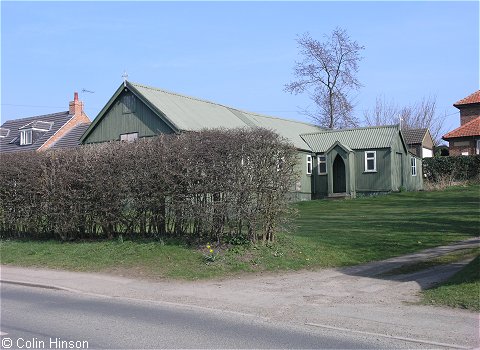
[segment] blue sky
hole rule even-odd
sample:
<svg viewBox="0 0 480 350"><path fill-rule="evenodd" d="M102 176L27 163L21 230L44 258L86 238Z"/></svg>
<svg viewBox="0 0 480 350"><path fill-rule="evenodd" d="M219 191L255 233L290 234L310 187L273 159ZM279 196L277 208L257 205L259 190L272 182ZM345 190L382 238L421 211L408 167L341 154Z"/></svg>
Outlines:
<svg viewBox="0 0 480 350"><path fill-rule="evenodd" d="M374 106L376 97L383 96L401 105L408 105L428 95L436 95L439 113L449 115L444 126L445 132L460 125L457 110L451 104L479 89L479 2L459 2L235 2L9 2L1 1L1 121L66 110L74 91L78 91L90 118L94 118L121 83L123 70L127 71L129 80L209 100L250 111L288 118L309 121L298 111L312 104L306 96L289 94L283 91L283 86L291 80L294 62L299 59L295 36L308 31L315 38L320 39L338 26L346 29L351 38L365 46L360 67L359 78L363 85L356 95L356 116L363 117L363 111ZM82 93L83 88L94 92Z"/></svg>

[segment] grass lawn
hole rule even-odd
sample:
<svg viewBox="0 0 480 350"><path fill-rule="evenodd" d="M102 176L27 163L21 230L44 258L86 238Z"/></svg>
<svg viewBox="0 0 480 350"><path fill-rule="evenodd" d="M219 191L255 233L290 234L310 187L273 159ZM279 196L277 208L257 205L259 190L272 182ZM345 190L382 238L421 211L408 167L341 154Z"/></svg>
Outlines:
<svg viewBox="0 0 480 350"><path fill-rule="evenodd" d="M469 263L466 267L453 276L443 284L423 292L423 304L443 305L468 309L476 311L480 311L480 256L477 256L474 260Z"/></svg>
<svg viewBox="0 0 480 350"><path fill-rule="evenodd" d="M31 266L86 271L107 271L154 278L173 278L190 279L218 277L253 271L275 271L350 265L383 259L461 240L479 235L480 219L479 196L480 190L478 186L453 187L444 191L428 192L406 192L354 200L328 201L324 200L304 202L293 204L299 210L290 233L278 234L276 243L268 246L255 245L245 246L235 246L220 252L215 262L207 264L200 249L173 242L165 244L156 242L124 241L63 243L50 241L42 242L4 240L0 242L1 263L23 266Z"/></svg>

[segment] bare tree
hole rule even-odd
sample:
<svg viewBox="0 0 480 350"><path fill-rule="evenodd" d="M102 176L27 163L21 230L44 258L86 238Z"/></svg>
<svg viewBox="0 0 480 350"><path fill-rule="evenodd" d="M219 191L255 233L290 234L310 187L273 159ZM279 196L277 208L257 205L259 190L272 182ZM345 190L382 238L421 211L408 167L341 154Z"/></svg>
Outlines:
<svg viewBox="0 0 480 350"><path fill-rule="evenodd" d="M312 118L319 125L330 129L357 126L359 121L353 116L353 102L349 95L351 90L356 90L362 86L356 77L358 70L358 63L362 58L359 52L365 48L349 38L345 30L337 27L329 36L325 35L325 41L321 42L312 38L308 32L297 38L298 47L303 58L302 62L296 62L294 70L295 81L285 85L285 91L296 94L305 92L309 94L318 109L313 112L307 110L303 111Z"/></svg>
<svg viewBox="0 0 480 350"><path fill-rule="evenodd" d="M371 110L364 111L364 120L365 124L370 126L379 125L400 124L402 129L409 129L428 128L433 139L438 146L441 140L441 132L445 118L445 116L437 113L437 107L436 96L423 97L421 100L410 105L399 107L393 100L387 101L385 97L377 97L375 107Z"/></svg>

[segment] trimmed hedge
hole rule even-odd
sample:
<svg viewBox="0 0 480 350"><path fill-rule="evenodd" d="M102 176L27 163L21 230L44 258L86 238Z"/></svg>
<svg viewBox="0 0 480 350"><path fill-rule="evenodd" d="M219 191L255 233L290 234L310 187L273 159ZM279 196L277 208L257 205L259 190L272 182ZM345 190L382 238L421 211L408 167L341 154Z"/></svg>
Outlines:
<svg viewBox="0 0 480 350"><path fill-rule="evenodd" d="M423 167L424 173L428 180L432 182L436 182L447 178L453 181L460 181L471 180L478 181L480 178L480 155L473 155L469 156L451 156L443 157L423 158Z"/></svg>
<svg viewBox="0 0 480 350"><path fill-rule="evenodd" d="M80 147L76 149L51 151L43 153L27 152L2 155L0 174L0 237L68 240L124 237L178 237L190 241L215 240L219 242L232 240L273 241L275 232L285 223L289 211L288 194L297 180L294 168L296 163L296 150L277 134L264 129L239 129L235 130L208 130L177 135L162 135L132 143L114 142Z"/></svg>

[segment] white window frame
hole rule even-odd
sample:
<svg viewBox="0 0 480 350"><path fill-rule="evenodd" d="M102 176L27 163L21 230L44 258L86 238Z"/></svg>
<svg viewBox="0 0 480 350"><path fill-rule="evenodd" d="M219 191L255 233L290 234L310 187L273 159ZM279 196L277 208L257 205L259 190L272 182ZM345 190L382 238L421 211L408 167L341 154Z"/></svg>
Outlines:
<svg viewBox="0 0 480 350"><path fill-rule="evenodd" d="M311 175L312 173L313 165L312 156L310 155L306 155L306 173L307 175Z"/></svg>
<svg viewBox="0 0 480 350"><path fill-rule="evenodd" d="M130 133L120 134L120 141L122 141L130 143L135 141L138 140L138 132L132 132L134 133Z"/></svg>
<svg viewBox="0 0 480 350"><path fill-rule="evenodd" d="M364 160L365 172L377 172L376 152L377 151L365 151ZM369 160L373 160L373 169L369 169L368 166L368 162ZM369 154L373 154L373 158L372 156L369 156Z"/></svg>
<svg viewBox="0 0 480 350"><path fill-rule="evenodd" d="M415 157L411 157L411 176L417 176L417 159Z"/></svg>
<svg viewBox="0 0 480 350"><path fill-rule="evenodd" d="M477 155L480 154L480 139L477 139L476 142L476 153Z"/></svg>
<svg viewBox="0 0 480 350"><path fill-rule="evenodd" d="M327 158L325 154L318 154L317 157L317 161L318 175L323 175L327 174ZM323 172L321 172L321 164L325 164L325 171Z"/></svg>
<svg viewBox="0 0 480 350"><path fill-rule="evenodd" d="M31 145L33 142L33 130L31 129L27 129L29 130L21 130L20 133L20 144L21 146L26 145Z"/></svg>

